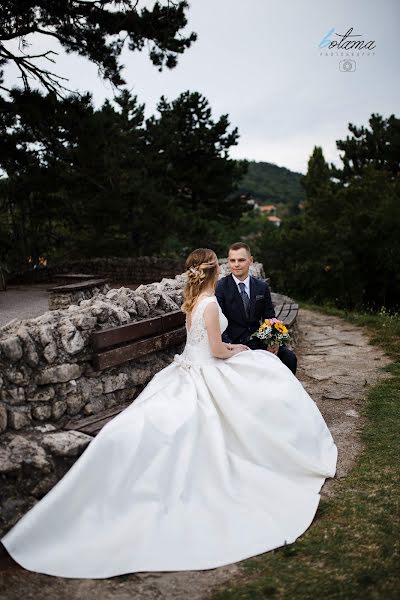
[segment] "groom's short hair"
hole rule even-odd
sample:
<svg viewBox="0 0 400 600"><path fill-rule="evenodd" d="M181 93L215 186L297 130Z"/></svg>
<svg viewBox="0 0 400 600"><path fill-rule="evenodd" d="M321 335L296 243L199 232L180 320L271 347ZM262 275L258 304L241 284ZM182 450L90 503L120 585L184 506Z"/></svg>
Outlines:
<svg viewBox="0 0 400 600"><path fill-rule="evenodd" d="M232 250L238 250L244 248L248 254L250 256L251 256L251 252L250 248L246 243L242 242L237 242L232 244L231 244L228 249L228 256L231 249Z"/></svg>

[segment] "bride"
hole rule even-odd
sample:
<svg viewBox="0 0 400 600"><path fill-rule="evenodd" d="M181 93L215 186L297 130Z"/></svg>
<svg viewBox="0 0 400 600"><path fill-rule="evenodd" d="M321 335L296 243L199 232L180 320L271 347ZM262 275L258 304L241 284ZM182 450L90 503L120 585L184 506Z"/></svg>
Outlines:
<svg viewBox="0 0 400 600"><path fill-rule="evenodd" d="M335 475L337 450L329 430L316 405L296 378L275 354L261 350L249 350L246 346L222 343L221 335L228 324L213 293L219 274L218 258L211 249L196 249L187 258L187 281L182 309L186 312L187 340L183 353L155 376L137 398L102 429L62 479L8 531L1 541L14 559L26 569L50 575L75 578L104 578L140 571L172 571L209 569L235 562L294 542L312 523L320 498L319 492L325 479Z"/></svg>

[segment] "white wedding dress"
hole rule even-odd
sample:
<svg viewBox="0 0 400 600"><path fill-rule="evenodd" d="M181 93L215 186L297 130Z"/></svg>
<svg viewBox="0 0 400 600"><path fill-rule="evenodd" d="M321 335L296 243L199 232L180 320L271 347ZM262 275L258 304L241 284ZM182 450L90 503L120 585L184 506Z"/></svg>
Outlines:
<svg viewBox="0 0 400 600"><path fill-rule="evenodd" d="M316 405L290 370L273 354L262 350L244 351L226 360L214 358L211 353L203 315L206 305L217 300L212 296L201 300L192 316L192 324L183 353L155 376L137 398L102 429L67 473L1 540L15 561L29 570L51 575L75 578L103 578L139 571L172 571L209 569L239 561L295 541L312 523L320 498L320 490L325 478L335 476L337 449L329 430ZM221 332L227 327L227 320L220 310Z"/></svg>

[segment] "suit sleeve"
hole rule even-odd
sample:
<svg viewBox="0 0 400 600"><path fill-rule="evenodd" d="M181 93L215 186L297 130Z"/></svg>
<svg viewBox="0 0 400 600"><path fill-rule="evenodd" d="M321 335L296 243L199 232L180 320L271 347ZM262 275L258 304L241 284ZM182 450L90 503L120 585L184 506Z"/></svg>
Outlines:
<svg viewBox="0 0 400 600"><path fill-rule="evenodd" d="M226 317L225 300L225 298L224 287L221 280L217 283L215 291L215 295L223 313ZM232 343L230 339L225 330L222 334L222 341L226 343Z"/></svg>
<svg viewBox="0 0 400 600"><path fill-rule="evenodd" d="M275 310L273 305L270 290L268 284L265 282L266 287L264 295L264 299L263 316L264 319L271 318L275 318L276 314L275 315Z"/></svg>

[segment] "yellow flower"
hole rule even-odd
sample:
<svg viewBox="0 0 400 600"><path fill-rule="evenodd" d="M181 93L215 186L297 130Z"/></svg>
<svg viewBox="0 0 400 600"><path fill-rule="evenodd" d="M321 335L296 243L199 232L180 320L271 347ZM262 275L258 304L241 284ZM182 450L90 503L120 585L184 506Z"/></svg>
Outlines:
<svg viewBox="0 0 400 600"><path fill-rule="evenodd" d="M270 325L270 321L267 319L260 325L259 330L262 331L267 327Z"/></svg>

